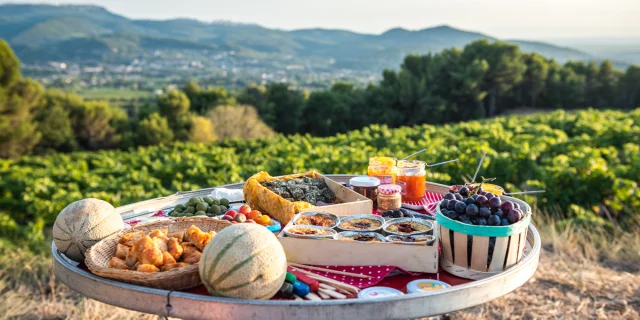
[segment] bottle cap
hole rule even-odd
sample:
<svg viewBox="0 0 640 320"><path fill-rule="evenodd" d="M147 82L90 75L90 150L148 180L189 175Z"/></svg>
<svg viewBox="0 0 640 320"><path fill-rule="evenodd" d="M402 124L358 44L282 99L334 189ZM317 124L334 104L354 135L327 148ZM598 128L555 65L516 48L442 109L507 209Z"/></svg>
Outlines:
<svg viewBox="0 0 640 320"><path fill-rule="evenodd" d="M363 187L376 187L380 185L380 179L376 178L377 177L363 176L356 176L358 177L354 177L349 180L349 184L350 186Z"/></svg>

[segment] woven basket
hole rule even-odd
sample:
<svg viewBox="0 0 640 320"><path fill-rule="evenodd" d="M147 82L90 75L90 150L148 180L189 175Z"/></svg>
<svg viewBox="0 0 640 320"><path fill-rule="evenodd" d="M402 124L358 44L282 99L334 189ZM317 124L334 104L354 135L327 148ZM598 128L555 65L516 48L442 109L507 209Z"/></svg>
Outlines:
<svg viewBox="0 0 640 320"><path fill-rule="evenodd" d="M117 245L122 236L128 233L139 231L147 233L155 229L162 229L167 228L169 232L187 229L194 224L204 232L214 231L218 232L224 228L233 224L227 221L213 219L206 217L186 217L184 218L169 219L136 226L132 228L126 229L102 240L90 248L86 253L85 263L92 273L99 276L129 283L141 285L147 287L169 290L181 290L197 286L201 284L201 280L199 274L198 264L191 265L181 268L172 269L168 271L151 273L117 269L108 267L109 261L115 254Z"/></svg>

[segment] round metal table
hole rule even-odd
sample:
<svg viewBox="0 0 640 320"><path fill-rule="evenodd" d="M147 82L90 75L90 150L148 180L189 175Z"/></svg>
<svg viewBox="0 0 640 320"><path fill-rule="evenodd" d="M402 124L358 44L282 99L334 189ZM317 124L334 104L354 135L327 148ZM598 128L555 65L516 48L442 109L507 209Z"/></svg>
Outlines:
<svg viewBox="0 0 640 320"><path fill-rule="evenodd" d="M531 278L537 269L541 247L540 236L532 224L527 237L528 243L524 258L518 264L503 272L485 279L471 282L431 293L422 293L372 300L363 300L359 299L314 301L268 300L247 300L224 298L181 292L153 289L114 281L93 275L77 263L68 259L52 244L55 275L66 285L75 291L87 297L112 305L132 310L165 316L189 319L293 319L297 318L314 319L408 319L439 315L479 305L509 293L525 283ZM116 208L126 221L150 212L172 207L182 199L210 194L213 188L208 188L140 202ZM327 175L332 179L345 184L354 175ZM233 188L242 188L243 182L220 187Z"/></svg>

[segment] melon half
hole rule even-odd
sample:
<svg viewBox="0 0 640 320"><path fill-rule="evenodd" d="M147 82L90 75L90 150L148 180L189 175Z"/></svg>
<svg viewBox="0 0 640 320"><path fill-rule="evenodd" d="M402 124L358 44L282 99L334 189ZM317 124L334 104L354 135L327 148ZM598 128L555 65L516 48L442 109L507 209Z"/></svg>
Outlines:
<svg viewBox="0 0 640 320"><path fill-rule="evenodd" d="M88 198L71 203L58 214L53 227L53 240L58 250L74 261L80 262L84 260L84 255L86 250L101 240L123 229L124 225L122 218L111 204L103 200Z"/></svg>
<svg viewBox="0 0 640 320"><path fill-rule="evenodd" d="M286 275L287 263L284 250L274 234L262 225L244 223L226 227L215 236L204 249L199 265L200 276L206 288L212 295L219 296L246 299L268 299L274 296L283 284Z"/></svg>

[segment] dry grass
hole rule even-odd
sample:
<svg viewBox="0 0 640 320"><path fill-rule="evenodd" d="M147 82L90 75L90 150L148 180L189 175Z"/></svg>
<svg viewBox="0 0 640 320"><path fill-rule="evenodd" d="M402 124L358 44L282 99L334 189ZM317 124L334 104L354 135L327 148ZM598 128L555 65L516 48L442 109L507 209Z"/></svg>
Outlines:
<svg viewBox="0 0 640 320"><path fill-rule="evenodd" d="M606 236L603 230L586 230L572 226L559 229L553 227L552 221L537 219L536 224L544 241L544 250L537 273L532 280L512 293L483 305L451 314L452 319L640 319L640 238L637 233L622 233ZM0 319L159 319L158 316L144 314L110 306L78 295L56 280L51 270L51 259L44 246L41 255L22 250L0 239Z"/></svg>
<svg viewBox="0 0 640 320"><path fill-rule="evenodd" d="M640 319L640 237L637 232L617 232L610 234L601 229L585 229L570 225L560 229L556 228L553 219L537 217L536 224L543 240L543 250L537 272L529 282L508 295L483 305L451 314L452 319Z"/></svg>

